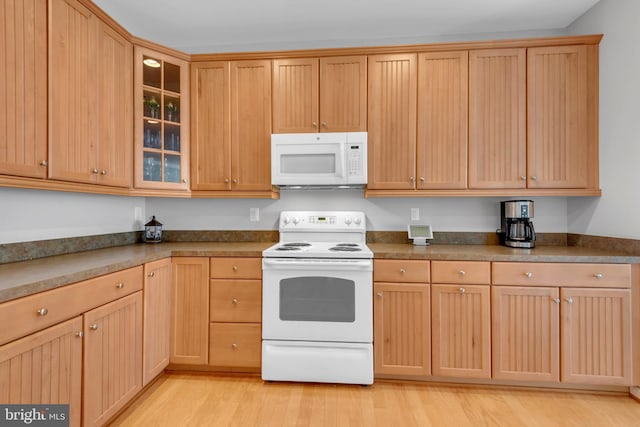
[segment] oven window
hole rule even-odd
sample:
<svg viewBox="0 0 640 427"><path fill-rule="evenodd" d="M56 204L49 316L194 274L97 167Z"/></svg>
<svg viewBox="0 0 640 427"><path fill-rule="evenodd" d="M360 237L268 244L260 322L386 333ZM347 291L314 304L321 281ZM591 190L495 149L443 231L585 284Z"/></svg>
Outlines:
<svg viewBox="0 0 640 427"><path fill-rule="evenodd" d="M286 174L312 174L316 173L325 174L332 174L336 173L336 155L333 153L324 153L320 154L282 154L280 159L281 163L280 168L280 172Z"/></svg>
<svg viewBox="0 0 640 427"><path fill-rule="evenodd" d="M280 292L279 296L280 306L280 320L285 321L312 321L335 322L355 322L355 281L329 277L304 276L284 279L280 280Z"/></svg>

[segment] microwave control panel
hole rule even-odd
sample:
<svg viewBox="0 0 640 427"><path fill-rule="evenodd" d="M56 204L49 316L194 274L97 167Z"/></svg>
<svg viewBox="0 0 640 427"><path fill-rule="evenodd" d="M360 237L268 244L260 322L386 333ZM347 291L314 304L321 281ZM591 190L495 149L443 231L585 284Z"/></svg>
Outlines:
<svg viewBox="0 0 640 427"><path fill-rule="evenodd" d="M362 183L366 184L367 180L367 132L359 132L348 134L346 145L347 177L349 183Z"/></svg>

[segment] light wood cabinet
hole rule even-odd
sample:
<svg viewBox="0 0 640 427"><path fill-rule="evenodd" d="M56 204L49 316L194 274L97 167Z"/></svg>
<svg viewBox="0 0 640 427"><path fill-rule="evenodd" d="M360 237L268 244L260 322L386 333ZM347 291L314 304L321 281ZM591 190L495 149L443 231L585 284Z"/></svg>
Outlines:
<svg viewBox="0 0 640 427"><path fill-rule="evenodd" d="M271 191L270 154L271 118L271 60L262 61L204 62L192 64L191 73L193 145L192 160L192 190Z"/></svg>
<svg viewBox="0 0 640 427"><path fill-rule="evenodd" d="M173 278L171 326L171 347L170 362L178 364L207 364L208 358L209 292L209 258L203 257L173 257L172 262L172 274Z"/></svg>
<svg viewBox="0 0 640 427"><path fill-rule="evenodd" d="M598 188L597 150L597 46L583 46L568 46L529 48L527 52L527 85L528 187L533 188Z"/></svg>
<svg viewBox="0 0 640 427"><path fill-rule="evenodd" d="M104 424L141 390L142 374L142 292L137 292L85 313L84 318L84 333L85 339L83 365L83 426L100 426Z"/></svg>
<svg viewBox="0 0 640 427"><path fill-rule="evenodd" d="M4 0L0 6L0 20L3 24L0 28L0 73L3 77L3 83L0 87L0 127L3 133L3 140L0 146L0 174L39 178L46 178L47 172L47 0Z"/></svg>
<svg viewBox="0 0 640 427"><path fill-rule="evenodd" d="M493 286L492 291L492 325L493 345L492 349L493 361L493 378L503 380L542 382L558 382L560 378L559 366L560 346L560 332L559 323L560 301L558 288L540 287Z"/></svg>
<svg viewBox="0 0 640 427"><path fill-rule="evenodd" d="M131 187L132 113L131 107L132 69L131 57L133 47L126 39L111 29L86 7L76 0L51 0L50 4L49 75L49 177L58 180L126 187Z"/></svg>
<svg viewBox="0 0 640 427"><path fill-rule="evenodd" d="M463 51L452 52L420 53L418 57L417 134L417 175L416 189L465 189L467 185L467 144L468 90L468 51Z"/></svg>
<svg viewBox="0 0 640 427"><path fill-rule="evenodd" d="M273 133L333 132L367 131L367 92L367 68L365 55L337 57L291 59L273 60Z"/></svg>
<svg viewBox="0 0 640 427"><path fill-rule="evenodd" d="M82 316L74 318L0 347L0 401L4 404L69 404L69 426L79 427L81 422L82 372L82 335L83 331Z"/></svg>
<svg viewBox="0 0 640 427"><path fill-rule="evenodd" d="M473 189L526 188L527 180L526 150L527 146L526 133L527 125L526 120L527 106L526 89L527 85L526 48L515 49L494 49L472 50L469 54L469 188Z"/></svg>
<svg viewBox="0 0 640 427"><path fill-rule="evenodd" d="M164 368L169 364L170 352L171 308L172 279L170 258L151 262L144 265L143 310L144 314L143 331L143 374L142 387L146 385L159 374L163 372Z"/></svg>
<svg viewBox="0 0 640 427"><path fill-rule="evenodd" d="M134 143L134 184L136 188L178 190L189 190L189 79L188 62L179 58L142 47L136 46L134 50Z"/></svg>
<svg viewBox="0 0 640 427"><path fill-rule="evenodd" d="M372 55L368 57L368 189L415 189L416 153L417 84L417 54L389 54L387 55Z"/></svg>
<svg viewBox="0 0 640 427"><path fill-rule="evenodd" d="M562 351L561 378L563 382L581 384L618 385L625 386L631 385L631 292L627 289L562 288L561 292L562 316Z"/></svg>

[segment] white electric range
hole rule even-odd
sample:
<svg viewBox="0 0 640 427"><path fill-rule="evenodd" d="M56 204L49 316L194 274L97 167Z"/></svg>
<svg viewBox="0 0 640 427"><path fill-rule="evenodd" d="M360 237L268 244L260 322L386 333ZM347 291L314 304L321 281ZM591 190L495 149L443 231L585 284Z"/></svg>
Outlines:
<svg viewBox="0 0 640 427"><path fill-rule="evenodd" d="M298 381L373 384L372 252L366 245L366 219L363 212L323 211L287 211L281 213L279 222L280 242L263 252L262 378L266 380Z"/></svg>

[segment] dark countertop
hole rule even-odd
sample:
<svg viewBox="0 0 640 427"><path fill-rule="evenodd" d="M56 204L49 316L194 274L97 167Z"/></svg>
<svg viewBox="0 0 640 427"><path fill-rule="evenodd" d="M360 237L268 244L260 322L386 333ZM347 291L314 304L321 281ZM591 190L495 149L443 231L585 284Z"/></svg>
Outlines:
<svg viewBox="0 0 640 427"><path fill-rule="evenodd" d="M155 245L141 244L122 246L12 263L0 264L0 302L6 301L84 280L171 256L260 257L263 250L274 244L269 242L198 242L196 243L164 243ZM408 259L548 262L611 263L640 263L640 256L631 256L619 253L581 247L555 246L544 246L529 250L515 249L490 245L436 245L421 247L405 244L371 243L367 245L373 250L375 259Z"/></svg>

